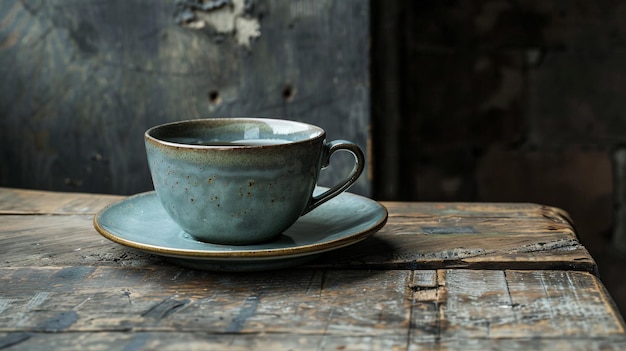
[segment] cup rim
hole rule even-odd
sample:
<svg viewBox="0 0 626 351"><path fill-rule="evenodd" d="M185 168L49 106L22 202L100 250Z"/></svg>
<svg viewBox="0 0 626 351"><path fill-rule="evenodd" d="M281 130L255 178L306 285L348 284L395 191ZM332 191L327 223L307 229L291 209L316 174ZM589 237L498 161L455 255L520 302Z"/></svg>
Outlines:
<svg viewBox="0 0 626 351"><path fill-rule="evenodd" d="M211 150L228 149L252 149L280 147L305 143L321 139L324 140L326 136L325 130L319 126L305 122L277 118L255 117L219 117L217 118L200 118L169 122L151 127L144 132L144 138L150 142L178 148ZM255 122L267 122L290 123L304 126L318 132L314 137L308 138L287 143L272 144L266 145L198 145L174 142L166 140L153 136L152 133L158 129L171 127L177 125L211 122L211 121L246 122L246 121Z"/></svg>

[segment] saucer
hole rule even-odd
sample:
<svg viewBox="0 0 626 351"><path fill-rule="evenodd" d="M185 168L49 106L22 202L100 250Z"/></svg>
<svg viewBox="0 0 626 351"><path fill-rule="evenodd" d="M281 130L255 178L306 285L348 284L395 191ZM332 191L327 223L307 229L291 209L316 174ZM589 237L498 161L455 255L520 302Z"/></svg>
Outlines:
<svg viewBox="0 0 626 351"><path fill-rule="evenodd" d="M376 201L357 195L345 192L336 197L300 218L276 240L261 244L240 246L212 244L196 240L171 220L161 205L154 191L134 195L106 207L94 216L94 226L101 235L110 240L125 246L161 256L177 264L191 268L221 271L256 271L283 268L304 263L313 259L322 253L351 245L364 239L375 233L385 225L388 214L386 208Z"/></svg>

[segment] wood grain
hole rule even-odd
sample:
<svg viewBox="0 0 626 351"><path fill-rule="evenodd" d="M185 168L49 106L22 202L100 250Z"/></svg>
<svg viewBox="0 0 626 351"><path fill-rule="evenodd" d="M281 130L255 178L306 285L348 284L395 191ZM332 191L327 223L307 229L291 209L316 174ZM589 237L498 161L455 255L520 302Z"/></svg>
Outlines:
<svg viewBox="0 0 626 351"><path fill-rule="evenodd" d="M220 273L187 269L167 263L159 258L109 242L92 229L92 216L107 204L124 198L119 196L60 193L0 188L0 349L22 350L43 349L128 350L151 349L192 350L272 349L281 350L478 350L497 348L516 350L619 350L626 347L625 323L595 273L595 263L579 242L568 215L558 209L532 204L437 203L386 202L390 215L387 225L371 238L353 246L327 254L311 264L279 271L246 273Z"/></svg>
<svg viewBox="0 0 626 351"><path fill-rule="evenodd" d="M470 346L507 345L546 349L553 343L595 349L606 344L614 348L625 343L623 320L615 312L610 299L595 276L585 272L486 270L391 271L343 270L289 270L277 272L231 275L188 270L176 267L144 268L92 267L66 267L32 268L0 268L0 345L12 341L25 348L37 345L44 340L68 347L111 340L112 345L126 346L138 343L145 347L181 347L188 342L197 347L210 345L217 349L226 349L229 342L245 346L275 346L279 348L329 349L344 344L350 349L405 349L438 348L465 349Z"/></svg>
<svg viewBox="0 0 626 351"><path fill-rule="evenodd" d="M458 268L567 269L595 272L597 268L594 261L578 240L568 218L557 209L531 204L485 204L481 203L449 204L384 202L390 213L386 226L371 238L355 245L326 254L308 266L318 268L425 269ZM0 244L5 250L0 266L10 266L51 265L148 265L160 262L159 258L120 246L102 238L92 227L92 216L108 203L124 199L118 196L46 192L0 188L0 225L3 229Z"/></svg>
<svg viewBox="0 0 626 351"><path fill-rule="evenodd" d="M66 194L24 189L8 189L0 188L0 215L24 215L33 214L60 215L83 214L95 214L105 206L113 202L118 201L125 198L121 196L98 194L99 195L79 193Z"/></svg>

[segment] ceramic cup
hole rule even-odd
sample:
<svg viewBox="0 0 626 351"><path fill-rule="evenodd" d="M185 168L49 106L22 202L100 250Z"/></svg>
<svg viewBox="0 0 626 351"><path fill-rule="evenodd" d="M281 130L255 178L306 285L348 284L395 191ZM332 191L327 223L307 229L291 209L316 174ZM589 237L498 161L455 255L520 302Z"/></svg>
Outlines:
<svg viewBox="0 0 626 351"><path fill-rule="evenodd" d="M362 150L354 143L342 140L326 142L324 130L317 126L293 121L258 118L223 118L219 119L204 119L176 122L153 127L145 132L145 143L150 171L157 196L168 214L184 231L201 241L220 244L235 245L253 244L271 240L277 237L300 217L344 191L354 183L363 171L365 161ZM355 165L349 175L336 185L319 195L313 195L320 170L328 165L332 154L338 151L347 151L355 157Z"/></svg>

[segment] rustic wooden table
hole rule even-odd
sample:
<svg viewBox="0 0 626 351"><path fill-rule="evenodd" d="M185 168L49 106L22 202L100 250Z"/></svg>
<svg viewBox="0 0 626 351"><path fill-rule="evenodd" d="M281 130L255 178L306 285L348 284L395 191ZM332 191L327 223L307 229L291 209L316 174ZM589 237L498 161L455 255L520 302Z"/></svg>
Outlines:
<svg viewBox="0 0 626 351"><path fill-rule="evenodd" d="M118 196L45 192L0 188L0 350L60 349L111 350L173 349L178 350L327 350L514 349L536 349L617 350L626 348L625 324L600 281L592 257L578 241L566 213L558 209L532 204L412 203L386 202L390 217L385 227L372 237L354 245L333 251L306 265L278 271L249 273L221 273L187 269L165 262L161 258L122 246L101 237L92 226L93 215L107 204L123 198Z"/></svg>

